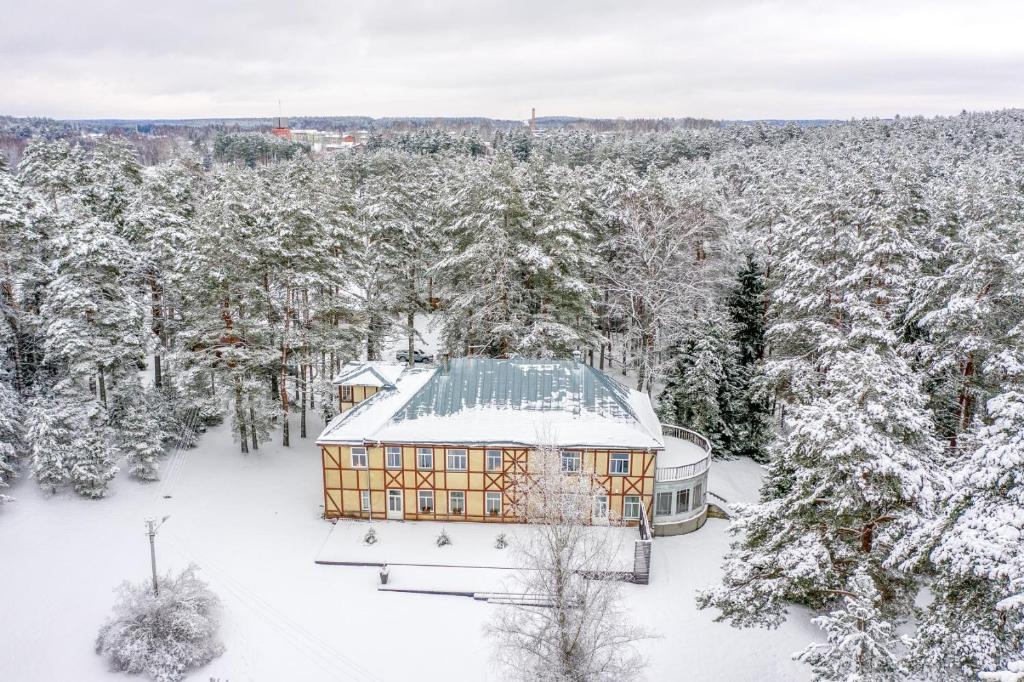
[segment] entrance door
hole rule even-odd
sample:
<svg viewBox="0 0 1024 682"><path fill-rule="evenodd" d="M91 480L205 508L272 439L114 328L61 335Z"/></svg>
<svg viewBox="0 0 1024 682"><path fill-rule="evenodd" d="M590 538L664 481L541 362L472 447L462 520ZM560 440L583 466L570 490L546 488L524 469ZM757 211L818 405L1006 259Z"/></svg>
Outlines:
<svg viewBox="0 0 1024 682"><path fill-rule="evenodd" d="M403 519L403 494L402 490L392 489L387 490L387 518L399 520Z"/></svg>

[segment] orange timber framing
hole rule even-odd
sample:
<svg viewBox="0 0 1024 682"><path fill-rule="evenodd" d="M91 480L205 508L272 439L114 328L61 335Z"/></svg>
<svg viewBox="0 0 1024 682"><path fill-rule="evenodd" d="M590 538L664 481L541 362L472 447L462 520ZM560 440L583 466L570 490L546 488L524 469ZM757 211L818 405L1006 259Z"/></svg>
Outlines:
<svg viewBox="0 0 1024 682"><path fill-rule="evenodd" d="M511 489L512 476L525 472L529 448L488 447L428 444L419 445L383 443L365 446L367 454L367 468L351 467L351 445L321 445L325 518L387 519L387 489L403 490L403 520L418 520L501 522L519 522L511 513L514 502ZM581 449L583 470L594 470L598 482L608 493L609 510L621 517L625 496L639 496L648 510L653 506L655 451L622 449ZM612 452L630 452L630 469L628 474L609 474L609 460ZM465 471L447 471L447 453L449 449L466 450L468 465ZM465 491L465 513L448 514L448 492ZM485 514L485 492L502 492L501 515ZM427 513L420 513L417 497L419 490L431 490L434 494L434 510ZM387 468L385 454L387 447L401 447L401 468ZM428 470L417 468L417 451L420 447L432 450L433 467ZM500 469L487 471L485 452L499 449L503 455ZM361 509L361 493L370 491L370 513ZM638 520L628 520L626 525L638 525Z"/></svg>

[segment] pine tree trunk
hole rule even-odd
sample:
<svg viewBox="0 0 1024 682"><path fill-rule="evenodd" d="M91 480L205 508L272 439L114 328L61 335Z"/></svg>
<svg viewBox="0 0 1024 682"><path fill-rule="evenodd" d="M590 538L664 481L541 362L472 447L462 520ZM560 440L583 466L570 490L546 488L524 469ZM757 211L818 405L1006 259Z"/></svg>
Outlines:
<svg viewBox="0 0 1024 682"><path fill-rule="evenodd" d="M163 342L163 328L164 324L161 297L161 289L156 277L155 273L150 273L152 330L158 341L158 349L154 356L154 384L156 388L162 388L162 365L160 352Z"/></svg>
<svg viewBox="0 0 1024 682"><path fill-rule="evenodd" d="M259 446L256 425L256 420L254 407L250 403L249 410L249 430L252 442L252 451L258 451Z"/></svg>
<svg viewBox="0 0 1024 682"><path fill-rule="evenodd" d="M300 414L300 438L304 440L307 436L306 420L307 410L306 398L307 390L307 367L304 363L301 367L301 376L302 386L300 396L301 411Z"/></svg>
<svg viewBox="0 0 1024 682"><path fill-rule="evenodd" d="M414 325L415 321L415 312L411 308L407 313L408 350L408 365L412 368L415 364L414 352L415 348L415 329Z"/></svg>
<svg viewBox="0 0 1024 682"><path fill-rule="evenodd" d="M242 388L240 380L236 373L233 377L236 421L237 421L240 439L240 445L242 454L248 454L249 452L247 437L247 432L244 414L244 407L242 397Z"/></svg>
<svg viewBox="0 0 1024 682"><path fill-rule="evenodd" d="M97 365L98 373L97 381L98 379L99 400L106 409L107 406L107 400L105 380L104 374L102 366Z"/></svg>
<svg viewBox="0 0 1024 682"><path fill-rule="evenodd" d="M292 294L289 288L285 295L283 330L281 339L280 376L280 396L283 421L282 428L282 446L290 446L289 403L287 384L288 351L287 340L291 317L289 308Z"/></svg>

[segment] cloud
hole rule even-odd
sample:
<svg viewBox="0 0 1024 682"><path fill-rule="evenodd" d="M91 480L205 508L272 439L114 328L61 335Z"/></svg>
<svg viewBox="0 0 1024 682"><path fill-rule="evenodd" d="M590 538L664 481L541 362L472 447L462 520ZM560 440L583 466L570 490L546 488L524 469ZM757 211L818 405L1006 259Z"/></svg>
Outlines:
<svg viewBox="0 0 1024 682"><path fill-rule="evenodd" d="M887 2L829 3L794 1L622 0L493 2L489 0L378 1L262 0L143 2L104 0L9 0L0 34L0 113L70 118L131 117L270 116L280 98L290 114L469 115L524 118L532 105L542 114L602 116L704 116L718 118L843 118L872 115L953 113L960 110L1020 106L1024 97L1024 43L1014 34L1024 19L1024 4L1015 2Z"/></svg>

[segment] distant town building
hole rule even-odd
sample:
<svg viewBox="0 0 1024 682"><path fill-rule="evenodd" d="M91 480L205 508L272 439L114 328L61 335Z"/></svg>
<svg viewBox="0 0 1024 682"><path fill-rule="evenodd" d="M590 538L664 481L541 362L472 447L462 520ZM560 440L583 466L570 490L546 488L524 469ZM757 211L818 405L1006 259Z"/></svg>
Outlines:
<svg viewBox="0 0 1024 682"><path fill-rule="evenodd" d="M289 121L287 117L280 116L274 118L274 122L271 131L272 134L281 138L291 140L292 138L292 132L289 127Z"/></svg>

